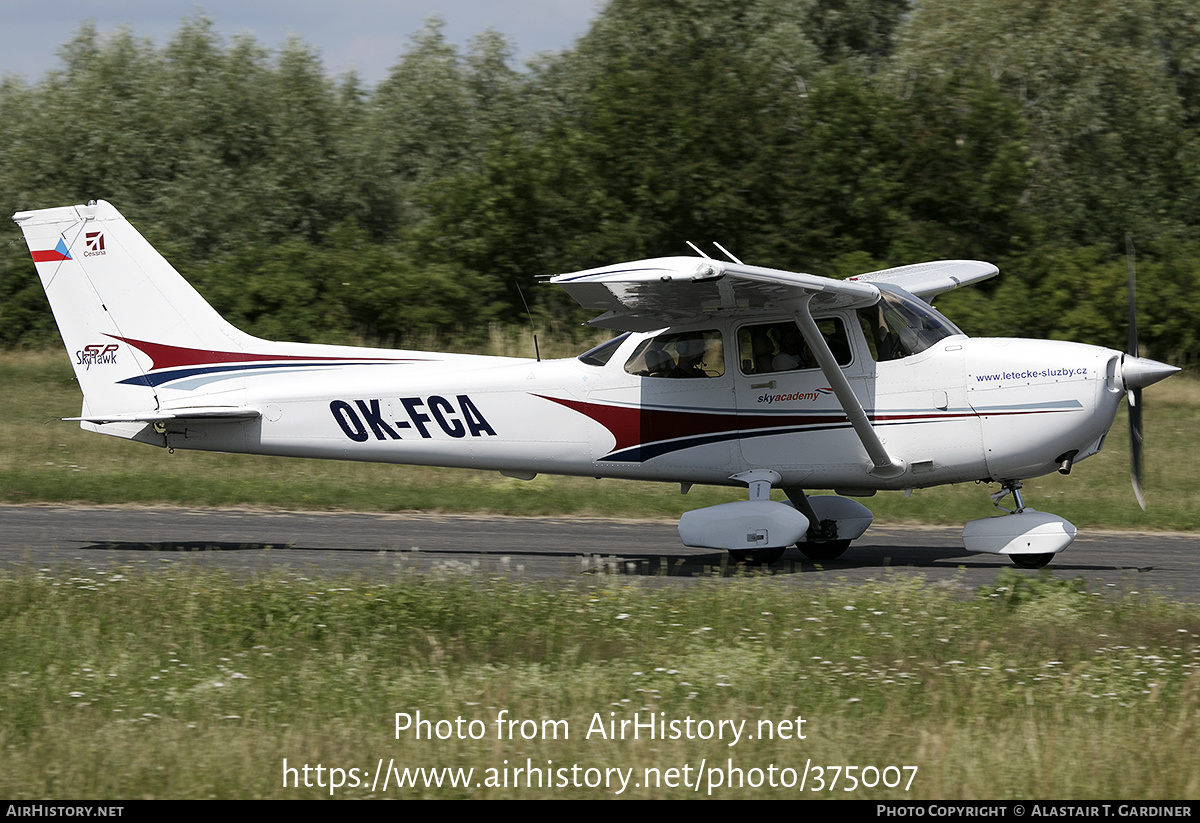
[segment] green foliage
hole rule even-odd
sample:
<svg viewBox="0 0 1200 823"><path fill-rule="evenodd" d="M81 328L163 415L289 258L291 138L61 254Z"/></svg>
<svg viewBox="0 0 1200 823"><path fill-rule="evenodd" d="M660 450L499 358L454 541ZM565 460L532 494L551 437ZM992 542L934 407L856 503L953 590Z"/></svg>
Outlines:
<svg viewBox="0 0 1200 823"><path fill-rule="evenodd" d="M918 76L961 76L983 70L1017 102L1029 131L1031 174L1026 199L1057 239L1119 247L1125 231L1141 236L1195 224L1196 134L1187 124L1194 111L1194 98L1181 105L1180 92L1190 94L1196 40L1194 11L1183 12L1173 0L1151 0L1047 5L1015 0L922 1L901 32L897 65Z"/></svg>
<svg viewBox="0 0 1200 823"><path fill-rule="evenodd" d="M34 271L24 244L19 237L11 237L11 242L0 244L0 343L6 347L29 346L43 347L57 343L59 335L40 282Z"/></svg>
<svg viewBox="0 0 1200 823"><path fill-rule="evenodd" d="M1026 125L1014 100L1003 93L1001 86L982 73L965 73L941 82L921 78L913 81L897 117L902 130L894 150L901 163L899 200L906 218L903 236L895 240L890 257L899 260L960 257L994 259L1026 244L1033 236L1032 224L1022 204L1029 185Z"/></svg>
<svg viewBox="0 0 1200 823"><path fill-rule="evenodd" d="M861 250L879 260L887 259L891 244L901 233L904 219L898 200L903 196L899 152L902 137L899 132L894 100L854 74L836 73L825 78L808 99L793 159L783 176L789 185L787 235L795 249L792 254L818 262L807 267L817 269L821 260Z"/></svg>
<svg viewBox="0 0 1200 823"><path fill-rule="evenodd" d="M827 63L834 64L848 62L858 58L877 64L893 52L895 34L905 15L910 12L913 4L910 0L814 0L807 12L804 29Z"/></svg>
<svg viewBox="0 0 1200 823"><path fill-rule="evenodd" d="M390 247L370 242L365 232L345 223L329 231L325 242L317 246L297 238L267 246L251 245L222 256L200 267L195 274L198 287L221 314L241 329L264 338L332 342L352 338L415 347L414 342L426 342L444 332L465 335L485 330L494 313L489 281L453 262L416 266L401 247Z"/></svg>
<svg viewBox="0 0 1200 823"><path fill-rule="evenodd" d="M310 46L292 39L274 54L244 35L225 40L205 16L189 17L161 50L126 29L104 37L86 23L62 50L62 66L34 83L0 79L0 213L104 198L113 202L233 320L258 334L312 340L394 341L447 334L524 314L522 293L542 322L566 328L586 318L564 295L534 287L535 277L643 256L682 253L685 241L718 241L752 263L837 275L934 258L982 258L1001 264L1003 279L942 303L972 333L1070 338L1124 347L1123 236L1130 231L1138 243L1143 343L1150 355L1190 365L1200 360L1195 294L1200 230L1200 16L1187 0L1141 0L1050 6L1015 0L756 0L732 5L714 0L611 0L574 48L517 70L505 36L484 31L463 51L448 41L437 18L416 34L383 82L370 89L352 75L333 81ZM53 340L53 327L14 230L0 241L0 344Z"/></svg>
<svg viewBox="0 0 1200 823"><path fill-rule="evenodd" d="M1200 292L1200 243L1179 244L1168 241L1158 248L1157 257L1138 263L1138 330L1146 355L1193 369L1200 361L1200 305L1195 298Z"/></svg>

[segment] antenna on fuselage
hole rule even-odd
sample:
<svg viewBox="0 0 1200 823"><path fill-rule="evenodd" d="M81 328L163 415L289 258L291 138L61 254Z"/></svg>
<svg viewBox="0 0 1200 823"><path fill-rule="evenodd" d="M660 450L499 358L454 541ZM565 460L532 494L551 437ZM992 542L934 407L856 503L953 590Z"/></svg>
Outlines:
<svg viewBox="0 0 1200 823"><path fill-rule="evenodd" d="M531 325L531 329L533 336L533 340L535 348L535 359L540 363L540 353L537 336L536 329L532 315L519 283L515 283L525 308Z"/></svg>
<svg viewBox="0 0 1200 823"><path fill-rule="evenodd" d="M700 256L706 259L713 259L704 252L698 247L690 241L685 241L686 244Z"/></svg>

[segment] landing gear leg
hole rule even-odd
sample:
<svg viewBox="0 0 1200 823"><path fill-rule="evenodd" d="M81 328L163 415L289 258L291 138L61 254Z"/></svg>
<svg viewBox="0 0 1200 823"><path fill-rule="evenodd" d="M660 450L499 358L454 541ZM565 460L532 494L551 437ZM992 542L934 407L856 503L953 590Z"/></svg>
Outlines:
<svg viewBox="0 0 1200 823"><path fill-rule="evenodd" d="M1019 480L1006 480L1001 482L1002 490L990 495L993 505L997 508L1012 514L1018 514L1024 511L1023 499L1020 492L1022 485ZM1012 510L1007 509L999 504L999 501L1011 494L1016 508Z"/></svg>

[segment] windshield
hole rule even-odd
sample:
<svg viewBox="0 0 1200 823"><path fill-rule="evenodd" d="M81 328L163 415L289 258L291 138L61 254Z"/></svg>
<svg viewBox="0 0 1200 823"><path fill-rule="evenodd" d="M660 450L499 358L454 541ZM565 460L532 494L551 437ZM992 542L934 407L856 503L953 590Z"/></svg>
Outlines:
<svg viewBox="0 0 1200 823"><path fill-rule="evenodd" d="M874 357L880 362L907 357L924 351L941 340L951 336L964 335L960 329L925 302L906 292L880 285L881 300L874 305L859 311L860 320Z"/></svg>
<svg viewBox="0 0 1200 823"><path fill-rule="evenodd" d="M616 337L602 343L579 355L577 359L586 364L594 366L605 366L619 347L629 337L629 331Z"/></svg>

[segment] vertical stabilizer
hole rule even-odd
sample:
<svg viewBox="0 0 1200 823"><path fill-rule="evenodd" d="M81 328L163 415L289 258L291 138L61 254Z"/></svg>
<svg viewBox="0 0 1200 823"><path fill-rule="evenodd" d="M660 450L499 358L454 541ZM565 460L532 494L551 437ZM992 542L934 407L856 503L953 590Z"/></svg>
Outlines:
<svg viewBox="0 0 1200 823"><path fill-rule="evenodd" d="M178 348L223 352L244 351L254 339L228 324L154 248L106 201L85 205L21 212L12 216L22 229L84 395L83 416L146 412L160 408L153 381L145 376L154 365L154 352Z"/></svg>

